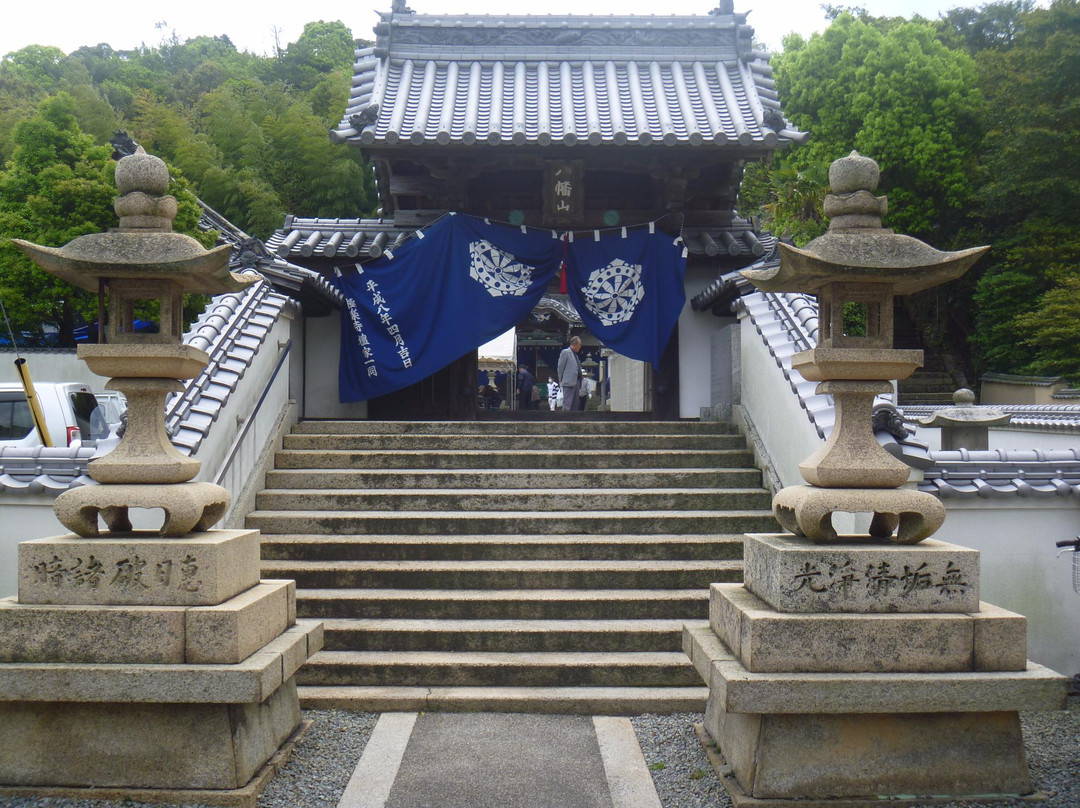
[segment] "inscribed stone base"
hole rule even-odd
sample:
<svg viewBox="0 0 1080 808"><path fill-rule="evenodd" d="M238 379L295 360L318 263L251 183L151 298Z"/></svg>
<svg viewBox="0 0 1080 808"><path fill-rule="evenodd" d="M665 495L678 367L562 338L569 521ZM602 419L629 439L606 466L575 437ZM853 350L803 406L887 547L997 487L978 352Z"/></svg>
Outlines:
<svg viewBox="0 0 1080 808"><path fill-rule="evenodd" d="M33 604L215 606L259 583L260 567L259 531L253 530L213 530L177 539L162 538L153 533L135 533L113 538L86 539L71 535L21 542L18 547L18 584L19 602Z"/></svg>
<svg viewBox="0 0 1080 808"><path fill-rule="evenodd" d="M295 583L291 581L264 581L217 606L121 606L21 604L14 598L0 599L0 662L142 664L238 664L282 634L295 622Z"/></svg>
<svg viewBox="0 0 1080 808"><path fill-rule="evenodd" d="M984 603L977 614L925 613L854 614L836 613L809 614L777 612L741 585L716 583L710 587L710 628L750 672L900 672L1023 671L1026 667L1026 619L1022 616Z"/></svg>
<svg viewBox="0 0 1080 808"><path fill-rule="evenodd" d="M745 795L755 798L803 800L831 800L839 798L881 799L894 797L997 794L1024 795L1032 791L1017 712L909 714L766 714L727 713L710 698L704 728L718 744Z"/></svg>
<svg viewBox="0 0 1080 808"><path fill-rule="evenodd" d="M262 703L232 704L192 704L12 702L0 703L0 737L19 741L0 745L0 785L196 789L233 789L245 786L301 723L295 679L290 679Z"/></svg>
<svg viewBox="0 0 1080 808"><path fill-rule="evenodd" d="M898 545L889 541L853 538L840 543L821 546L790 534L747 534L744 539L744 580L746 588L778 611L804 613L827 612L862 613L974 613L979 611L979 553L975 550L930 539L915 545Z"/></svg>

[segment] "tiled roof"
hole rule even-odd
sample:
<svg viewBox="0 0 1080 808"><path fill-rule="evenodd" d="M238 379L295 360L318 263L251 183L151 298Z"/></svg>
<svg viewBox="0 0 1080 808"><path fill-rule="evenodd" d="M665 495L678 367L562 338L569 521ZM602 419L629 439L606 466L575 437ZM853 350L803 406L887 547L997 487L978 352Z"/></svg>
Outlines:
<svg viewBox="0 0 1080 808"><path fill-rule="evenodd" d="M816 394L817 383L805 380L799 371L792 367L791 360L794 354L817 345L818 333L818 308L814 296L795 293L768 293L755 290L741 298L739 303L785 377L819 436L823 439L829 434L835 421L835 412L830 396Z"/></svg>
<svg viewBox="0 0 1080 808"><path fill-rule="evenodd" d="M962 449L953 451L936 451L932 453L934 467L926 471L919 488L944 498L974 498L994 499L1018 496L1024 498L1037 498L1074 497L1080 494L1080 450L1007 450L970 451Z"/></svg>
<svg viewBox="0 0 1080 808"><path fill-rule="evenodd" d="M1006 428L1010 430L1024 430L1044 432L1080 432L1080 404L1066 404L1021 405L998 404L992 405L994 409L1012 417ZM932 415L942 409L948 409L952 405L904 405L904 415L911 420Z"/></svg>
<svg viewBox="0 0 1080 808"><path fill-rule="evenodd" d="M308 258L330 258L345 262L370 260L380 257L388 250L392 250L416 233L416 227L395 226L392 219L330 219L287 216L283 226L267 240L266 249L280 258L290 258L299 261ZM684 242L690 254L752 258L773 250L776 239L769 234L755 232L751 221L736 219L729 227L687 227L683 233ZM442 212L433 212L432 218L439 216Z"/></svg>
<svg viewBox="0 0 1080 808"><path fill-rule="evenodd" d="M199 224L202 229L219 231L222 242L231 244L233 248L230 258L230 269L235 272L254 269L268 279L274 286L291 294L304 292L333 305L341 305L341 294L317 272L283 260L283 256L275 254L259 240L249 236L211 208L201 203L203 211Z"/></svg>
<svg viewBox="0 0 1080 808"><path fill-rule="evenodd" d="M1037 376L1010 374L994 372L987 372L980 377L980 381L1007 384L1025 385L1034 386L1052 386L1056 384L1061 384L1066 382L1065 378L1058 376Z"/></svg>
<svg viewBox="0 0 1080 808"><path fill-rule="evenodd" d="M183 391L170 397L165 408L166 428L172 442L182 453L195 454L253 360L257 352L282 312L290 303L289 298L276 292L266 281L254 284L241 293L221 295L214 298L184 337L184 343L206 351L210 357L209 365L195 378L187 382Z"/></svg>
<svg viewBox="0 0 1080 808"><path fill-rule="evenodd" d="M782 115L766 53L751 50L753 32L742 14L699 16L506 16L422 15L401 12L382 15L375 47L357 50L351 94L345 114L331 138L364 146L479 144L594 145L614 144L766 147L770 149L804 140L806 135L788 126Z"/></svg>
<svg viewBox="0 0 1080 808"><path fill-rule="evenodd" d="M694 311L703 311L711 309L717 314L729 316L737 311L739 298L755 291L753 284L743 275L741 270L732 270L722 274L706 288L691 299L691 305ZM773 268L779 261L776 238L768 236L771 248L767 255L749 266L741 268L745 270L763 270Z"/></svg>
<svg viewBox="0 0 1080 808"><path fill-rule="evenodd" d="M87 476L87 464L97 450L92 447L4 447L0 448L0 493L58 494L67 489L95 483Z"/></svg>
<svg viewBox="0 0 1080 808"><path fill-rule="evenodd" d="M396 226L392 219L362 219L304 218L291 216L286 217L283 227L275 232L266 243L267 249L279 258L295 257L300 259L314 257L360 261L378 258L388 249L392 250L414 234L417 228Z"/></svg>
<svg viewBox="0 0 1080 808"><path fill-rule="evenodd" d="M188 454L195 454L279 317L292 303L289 297L276 291L269 281L249 285L243 292L216 296L185 335L182 341L209 353L210 363L197 377L188 381L183 391L169 397L165 408L166 428L172 442L179 450ZM247 274L278 275L291 269L300 274L318 274L269 256L259 243L204 204L200 225L204 230L218 230L223 241L234 246L229 260L233 271Z"/></svg>

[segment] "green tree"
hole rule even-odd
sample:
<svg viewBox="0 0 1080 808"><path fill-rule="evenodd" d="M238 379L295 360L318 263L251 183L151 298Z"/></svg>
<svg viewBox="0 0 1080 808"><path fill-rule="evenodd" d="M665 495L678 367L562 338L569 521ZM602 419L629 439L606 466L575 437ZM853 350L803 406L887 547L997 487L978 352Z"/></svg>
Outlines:
<svg viewBox="0 0 1080 808"><path fill-rule="evenodd" d="M824 198L828 190L828 163L817 162L800 169L780 158L769 162L753 163L747 167L740 192L739 200L740 210L745 214L759 214L763 226L770 231L801 246L824 233L828 226L822 210Z"/></svg>
<svg viewBox="0 0 1080 808"><path fill-rule="evenodd" d="M307 23L297 41L289 44L280 58L284 79L290 84L306 91L311 89L327 74L348 70L353 62L356 44L349 28L339 21L327 22L319 21Z"/></svg>
<svg viewBox="0 0 1080 808"><path fill-rule="evenodd" d="M1078 327L1080 320L1080 271L1066 278L1040 298L1037 308L1015 316L1014 321L1027 346L1035 355L1024 368L1029 372L1040 375L1062 375L1067 377L1075 384L1080 382L1080 349L1077 345Z"/></svg>
<svg viewBox="0 0 1080 808"><path fill-rule="evenodd" d="M78 236L103 230L116 222L111 210L115 188L109 179L110 151L94 145L93 139L78 128L76 103L70 95L61 93L42 102L38 115L17 125L14 136L15 150L8 168L0 174L0 232L9 237L18 237L49 246L60 246ZM6 239L0 251L0 285L6 306L15 320L27 323L53 322L60 327L61 344L73 344L76 312L88 312L93 303L87 294L38 269Z"/></svg>
<svg viewBox="0 0 1080 808"><path fill-rule="evenodd" d="M938 24L944 34L953 36L970 54L975 55L984 50L1006 48L1012 45L1021 29L1023 16L1035 8L1035 0L1006 0L1002 2L989 2L977 8L967 7L954 8L943 14Z"/></svg>
<svg viewBox="0 0 1080 808"><path fill-rule="evenodd" d="M78 107L74 98L64 92L45 99L35 116L19 123L14 134L15 153L0 175L0 231L5 237L0 245L0 291L14 320L28 324L53 323L59 326L61 345L73 345L77 315L91 320L96 314L96 298L37 268L9 241L13 236L48 246L61 246L79 236L99 232L117 224L112 204L116 191L112 175L115 167L109 147L99 146L78 126ZM197 203L182 178L176 178L169 189L179 202L178 228L211 243L217 235L199 233L195 227L198 217Z"/></svg>
<svg viewBox="0 0 1080 808"><path fill-rule="evenodd" d="M1067 357L1069 345L1050 338L1049 332L1038 324L1043 317L1056 324L1068 296L1077 294L1075 279L1080 273L1080 235L1076 230L1073 212L1080 206L1080 64L1080 4L1075 0L1056 0L1048 7L1022 12L1005 45L979 52L980 82L988 99L987 126L976 205L976 218L994 249L976 293L978 327L974 339L983 369L1010 372L1075 373L1076 359ZM1080 357L1080 339L1071 342L1074 357Z"/></svg>
<svg viewBox="0 0 1080 808"><path fill-rule="evenodd" d="M854 149L879 161L882 173L881 190L890 196L888 225L939 244L951 242L972 193L972 181L981 134L982 97L975 84L975 61L963 50L949 48L938 38L936 25L920 20L858 18L845 11L822 33L805 40L794 34L784 40L784 51L774 61L776 84L790 119L813 135L807 144L791 151L785 162L797 170L828 163Z"/></svg>

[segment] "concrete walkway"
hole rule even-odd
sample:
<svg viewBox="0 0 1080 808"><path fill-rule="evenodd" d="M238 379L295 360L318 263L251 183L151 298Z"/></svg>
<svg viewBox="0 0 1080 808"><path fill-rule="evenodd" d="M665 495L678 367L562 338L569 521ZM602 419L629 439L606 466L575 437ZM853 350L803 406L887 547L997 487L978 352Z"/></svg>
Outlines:
<svg viewBox="0 0 1080 808"><path fill-rule="evenodd" d="M608 717L471 713L384 713L380 718L337 808L660 808L660 802L629 719Z"/></svg>

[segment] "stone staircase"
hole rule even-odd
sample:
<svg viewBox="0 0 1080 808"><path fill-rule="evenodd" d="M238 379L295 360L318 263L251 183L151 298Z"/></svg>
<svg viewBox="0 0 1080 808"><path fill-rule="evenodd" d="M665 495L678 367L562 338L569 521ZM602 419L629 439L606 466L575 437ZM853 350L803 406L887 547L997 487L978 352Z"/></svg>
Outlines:
<svg viewBox="0 0 1080 808"><path fill-rule="evenodd" d="M777 530L745 440L729 425L681 422L548 421L544 422L308 422L288 435L246 525L263 531L263 576L297 580L298 614L325 621L325 646L298 674L305 705L379 711L447 709L609 714L701 710L708 692L681 649L682 624L707 618L709 583L741 581L742 533Z"/></svg>

